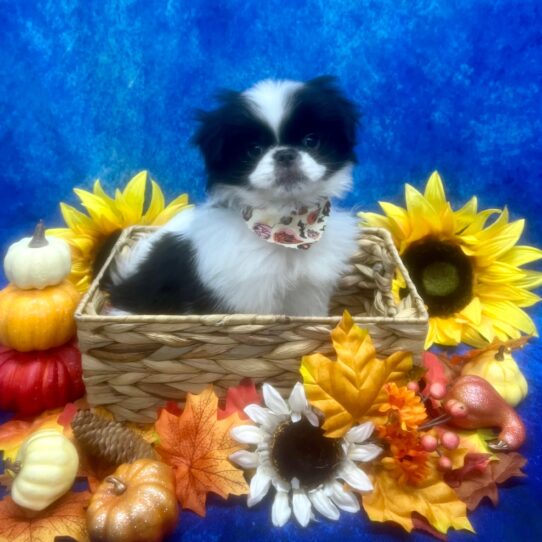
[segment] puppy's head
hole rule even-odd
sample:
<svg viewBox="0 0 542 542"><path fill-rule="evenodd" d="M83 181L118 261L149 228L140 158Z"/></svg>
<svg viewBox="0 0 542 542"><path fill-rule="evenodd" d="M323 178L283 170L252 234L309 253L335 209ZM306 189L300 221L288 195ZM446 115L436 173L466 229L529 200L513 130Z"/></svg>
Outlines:
<svg viewBox="0 0 542 542"><path fill-rule="evenodd" d="M341 196L351 185L351 166L355 161L356 130L359 117L356 107L344 97L331 77L321 77L305 83L267 80L242 93L228 92L220 95L220 107L213 111L200 113L200 127L194 139L204 156L208 177L208 189L213 193L234 197L256 205L260 202L296 200L325 196Z"/></svg>

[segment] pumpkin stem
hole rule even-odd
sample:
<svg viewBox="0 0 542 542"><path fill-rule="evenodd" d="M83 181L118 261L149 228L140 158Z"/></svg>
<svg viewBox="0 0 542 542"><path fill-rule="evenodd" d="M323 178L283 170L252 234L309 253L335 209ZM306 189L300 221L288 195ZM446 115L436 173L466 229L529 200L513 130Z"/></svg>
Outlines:
<svg viewBox="0 0 542 542"><path fill-rule="evenodd" d="M105 481L112 484L113 486L113 491L116 495L120 495L124 493L125 492L127 488L126 484L119 479L119 478L112 475L105 477Z"/></svg>
<svg viewBox="0 0 542 542"><path fill-rule="evenodd" d="M39 248L45 246L49 244L45 236L45 228L43 220L40 220L36 226L33 236L28 245L28 247L33 248Z"/></svg>
<svg viewBox="0 0 542 542"><path fill-rule="evenodd" d="M4 468L11 471L15 474L17 474L21 469L21 465L20 461L12 461L11 459L7 458L4 461Z"/></svg>
<svg viewBox="0 0 542 542"><path fill-rule="evenodd" d="M502 344L499 348L498 352L495 355L495 360L500 361L504 361L504 354L506 350L506 347L503 345Z"/></svg>

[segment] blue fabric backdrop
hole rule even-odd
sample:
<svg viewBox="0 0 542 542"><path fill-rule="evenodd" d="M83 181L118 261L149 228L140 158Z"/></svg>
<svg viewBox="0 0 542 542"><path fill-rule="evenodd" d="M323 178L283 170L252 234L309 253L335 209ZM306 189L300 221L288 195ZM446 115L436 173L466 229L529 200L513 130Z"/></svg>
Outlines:
<svg viewBox="0 0 542 542"><path fill-rule="evenodd" d="M325 73L336 74L349 95L358 103L364 113L355 190L346 204L373 210L378 199L401 201L403 181L420 185L434 168L442 173L453 201L458 204L477 193L483 206L510 206L513 217L527 216L526 241L542 246L542 214L539 188L542 177L542 102L541 98L542 8L538 0L506 1L491 0L375 1L196 0L16 1L0 0L0 249L30 231L37 218L45 218L50 225L59 224L58 200L74 202L73 186L90 187L92 180L99 176L110 191L142 168L149 169L171 197L185 190L201 201L204 182L202 161L188 142L194 128L192 109L210 106L216 88L242 89L265 77L305 79ZM542 540L542 522L539 512L542 477L538 416L541 410L542 348L537 342L520 355L533 392L521 408L529 427L529 442L524 450L529 459L528 479L503 491L498 512L486 505L471 516L483 541ZM225 503L212 499L205 521L187 512L173 540L313 540L406 540L399 529L388 529L345 514L339 524L323 522L304 531L292 525L280 532L270 527L268 502L249 512L239 500ZM470 536L453 533L451 540L469 540ZM542 325L542 310L534 309L538 325Z"/></svg>

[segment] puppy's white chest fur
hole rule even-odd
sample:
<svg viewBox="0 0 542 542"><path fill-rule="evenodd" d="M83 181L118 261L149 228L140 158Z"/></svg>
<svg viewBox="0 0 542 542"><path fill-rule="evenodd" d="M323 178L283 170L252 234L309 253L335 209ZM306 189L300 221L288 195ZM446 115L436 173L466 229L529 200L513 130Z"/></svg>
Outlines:
<svg viewBox="0 0 542 542"><path fill-rule="evenodd" d="M241 217L234 210L205 206L181 214L161 231L170 231L189 239L195 248L198 273L202 281L213 293L227 312L238 313L277 314L320 316L327 314L329 301L337 282L355 251L358 232L357 220L344 211L332 210L323 238L307 250L299 250L265 242L248 229Z"/></svg>

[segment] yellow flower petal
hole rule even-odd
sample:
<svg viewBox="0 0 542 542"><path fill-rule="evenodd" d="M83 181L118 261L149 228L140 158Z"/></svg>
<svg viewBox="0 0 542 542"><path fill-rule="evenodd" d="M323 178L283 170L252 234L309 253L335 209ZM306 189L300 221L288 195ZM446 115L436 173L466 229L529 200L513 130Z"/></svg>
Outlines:
<svg viewBox="0 0 542 542"><path fill-rule="evenodd" d="M410 222L408 214L404 209L390 203L384 202L379 202L380 206L394 227L393 229L396 233L396 237L407 237L411 234Z"/></svg>
<svg viewBox="0 0 542 542"><path fill-rule="evenodd" d="M512 266L520 266L542 259L542 250L534 247L526 246L515 246L505 253L501 255L500 260L504 263L506 263Z"/></svg>
<svg viewBox="0 0 542 542"><path fill-rule="evenodd" d="M152 224L154 220L158 217L160 213L164 210L165 200L164 196L158 184L153 180L151 180L152 190L151 201L145 214L142 218L142 224Z"/></svg>
<svg viewBox="0 0 542 542"><path fill-rule="evenodd" d="M405 188L405 197L408 213L411 218L411 224L412 230L411 239L416 240L428 235L431 231L436 232L440 232L440 225L439 218L433 207L424 197L420 192L410 185L406 183Z"/></svg>
<svg viewBox="0 0 542 542"><path fill-rule="evenodd" d="M62 215L65 221L69 228L77 232L88 230L92 231L96 229L94 225L92 220L87 216L76 209L65 203L61 203L60 206Z"/></svg>
<svg viewBox="0 0 542 542"><path fill-rule="evenodd" d="M193 205L182 204L178 204L174 205L170 204L153 222L152 225L156 226L161 225L166 223L177 214L182 211L187 211L193 208Z"/></svg>
<svg viewBox="0 0 542 542"><path fill-rule="evenodd" d="M122 199L127 209L125 207L124 216L125 220L135 223L140 221L143 213L145 197L145 193L148 176L148 171L142 171L134 176L128 183L122 194Z"/></svg>
<svg viewBox="0 0 542 542"><path fill-rule="evenodd" d="M474 325L478 325L481 323L482 313L482 306L478 297L474 297L468 305L463 309L459 312L459 316Z"/></svg>
<svg viewBox="0 0 542 542"><path fill-rule="evenodd" d="M430 318L428 326L428 332L425 340L424 349L427 350L434 344L437 342L438 334L438 324L436 318Z"/></svg>
<svg viewBox="0 0 542 542"><path fill-rule="evenodd" d="M467 236L474 235L482 231L490 217L496 214L501 214L502 212L497 209L488 209L478 213L470 222L465 224L465 227L461 227L461 236L464 240Z"/></svg>
<svg viewBox="0 0 542 542"><path fill-rule="evenodd" d="M514 283L519 287L530 289L538 288L538 287L542 286L542 272L523 270L523 276L518 280Z"/></svg>
<svg viewBox="0 0 542 542"><path fill-rule="evenodd" d="M115 200L109 197L105 192L102 187L99 179L97 179L94 184L93 189L94 194L97 196L107 205L113 210L115 205Z"/></svg>
<svg viewBox="0 0 542 542"><path fill-rule="evenodd" d="M76 188L74 191L80 199L82 204L87 210L90 216L99 230L103 232L110 233L119 229L120 218L118 214L114 212L109 205L105 204L100 197L92 193Z"/></svg>
<svg viewBox="0 0 542 542"><path fill-rule="evenodd" d="M447 204L444 188L441 178L437 171L434 171L431 175L427 183L424 194L426 199L437 212L443 212Z"/></svg>
<svg viewBox="0 0 542 542"><path fill-rule="evenodd" d="M392 230L395 226L390 219L384 216L380 215L376 213L366 212L361 212L357 214L361 220L360 227L374 227L383 228L389 230L392 234L392 238L396 236L398 232L394 234Z"/></svg>
<svg viewBox="0 0 542 542"><path fill-rule="evenodd" d="M496 257L512 248L517 242L523 233L525 222L524 220L518 220L508 225L500 230L499 235L495 235L489 238L484 242L479 242L477 249L477 257L485 262L491 263Z"/></svg>
<svg viewBox="0 0 542 542"><path fill-rule="evenodd" d="M93 261L98 250L111 234L127 227L139 224L164 224L173 216L182 210L190 208L187 194L180 195L164 209L165 201L160 187L153 180L151 200L145 214L142 215L145 203L146 183L148 175L145 171L134 176L123 191L116 190L114 198L109 197L102 188L99 180L94 181L93 192L75 188L76 194L87 211L88 215L64 203L60 204L62 215L68 227L47 230L47 235L53 235L64 239L69 243L72 253L72 270L69 278L82 294L91 285Z"/></svg>
<svg viewBox="0 0 542 542"><path fill-rule="evenodd" d="M528 272L525 270L519 269L511 265L496 260L484 268L484 272L479 274L478 278L478 282L488 284L495 284L515 282L526 277Z"/></svg>
<svg viewBox="0 0 542 542"><path fill-rule="evenodd" d="M520 307L528 307L533 305L541 300L539 296L527 290L508 284L501 284L497 285L494 284L490 285L479 285L478 290L479 294L484 300L507 301L513 302Z"/></svg>
<svg viewBox="0 0 542 542"><path fill-rule="evenodd" d="M478 201L476 197L472 197L460 210L454 212L454 216L456 223L457 232L459 233L474 220L477 214Z"/></svg>
<svg viewBox="0 0 542 542"><path fill-rule="evenodd" d="M488 301L484 303L483 311L485 315L493 319L497 323L505 323L527 334L536 334L536 326L530 317L520 308L515 304L509 301Z"/></svg>

